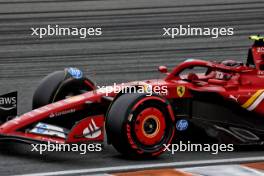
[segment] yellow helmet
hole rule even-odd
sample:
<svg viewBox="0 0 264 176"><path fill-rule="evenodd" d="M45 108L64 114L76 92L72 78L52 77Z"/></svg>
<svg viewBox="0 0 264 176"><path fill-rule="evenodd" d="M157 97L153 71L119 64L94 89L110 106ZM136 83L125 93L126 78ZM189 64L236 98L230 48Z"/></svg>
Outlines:
<svg viewBox="0 0 264 176"><path fill-rule="evenodd" d="M264 41L264 36L256 35L252 35L248 38L255 41Z"/></svg>

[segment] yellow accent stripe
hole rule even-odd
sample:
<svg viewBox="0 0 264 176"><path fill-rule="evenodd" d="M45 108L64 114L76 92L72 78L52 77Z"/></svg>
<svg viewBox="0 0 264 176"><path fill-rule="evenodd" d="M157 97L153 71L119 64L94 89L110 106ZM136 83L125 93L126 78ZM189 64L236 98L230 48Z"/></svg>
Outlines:
<svg viewBox="0 0 264 176"><path fill-rule="evenodd" d="M254 102L264 91L264 89L260 89L262 90L259 90L246 101L242 106L243 108L247 108L254 103Z"/></svg>

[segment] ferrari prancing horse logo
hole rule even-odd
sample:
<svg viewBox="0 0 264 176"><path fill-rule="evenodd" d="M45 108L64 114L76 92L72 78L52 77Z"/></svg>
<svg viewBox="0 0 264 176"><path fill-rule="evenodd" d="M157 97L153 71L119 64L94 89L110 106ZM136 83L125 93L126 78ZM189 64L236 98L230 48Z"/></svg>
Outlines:
<svg viewBox="0 0 264 176"><path fill-rule="evenodd" d="M185 87L183 86L178 86L177 89L177 93L179 97L183 97L185 93Z"/></svg>

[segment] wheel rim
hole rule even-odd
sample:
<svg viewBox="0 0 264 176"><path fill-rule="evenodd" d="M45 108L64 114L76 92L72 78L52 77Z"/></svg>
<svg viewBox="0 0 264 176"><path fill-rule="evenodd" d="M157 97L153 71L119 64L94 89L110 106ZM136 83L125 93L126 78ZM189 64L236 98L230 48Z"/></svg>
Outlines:
<svg viewBox="0 0 264 176"><path fill-rule="evenodd" d="M143 144L149 146L154 145L160 142L163 138L165 132L166 126L166 124L165 119L163 114L160 110L156 108L151 107L143 110L138 114L134 128L135 128L135 134L137 138L138 141Z"/></svg>
<svg viewBox="0 0 264 176"><path fill-rule="evenodd" d="M160 122L157 118L156 116L148 116L148 117L144 119L142 127L143 128L142 130L144 135L150 138L154 137L159 131L160 126Z"/></svg>

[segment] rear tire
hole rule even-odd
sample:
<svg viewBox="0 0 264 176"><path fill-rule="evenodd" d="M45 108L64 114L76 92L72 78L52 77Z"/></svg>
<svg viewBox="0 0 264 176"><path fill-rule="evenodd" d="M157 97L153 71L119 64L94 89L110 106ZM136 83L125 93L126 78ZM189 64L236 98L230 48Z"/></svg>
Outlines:
<svg viewBox="0 0 264 176"><path fill-rule="evenodd" d="M123 94L113 103L108 113L106 121L106 132L109 140L112 144L116 150L125 155L131 157L140 157L147 158L159 156L160 154L164 152L164 144L169 144L173 138L175 130L174 125L174 117L172 117L168 110L169 105L164 99L157 95L149 96L146 94Z"/></svg>

